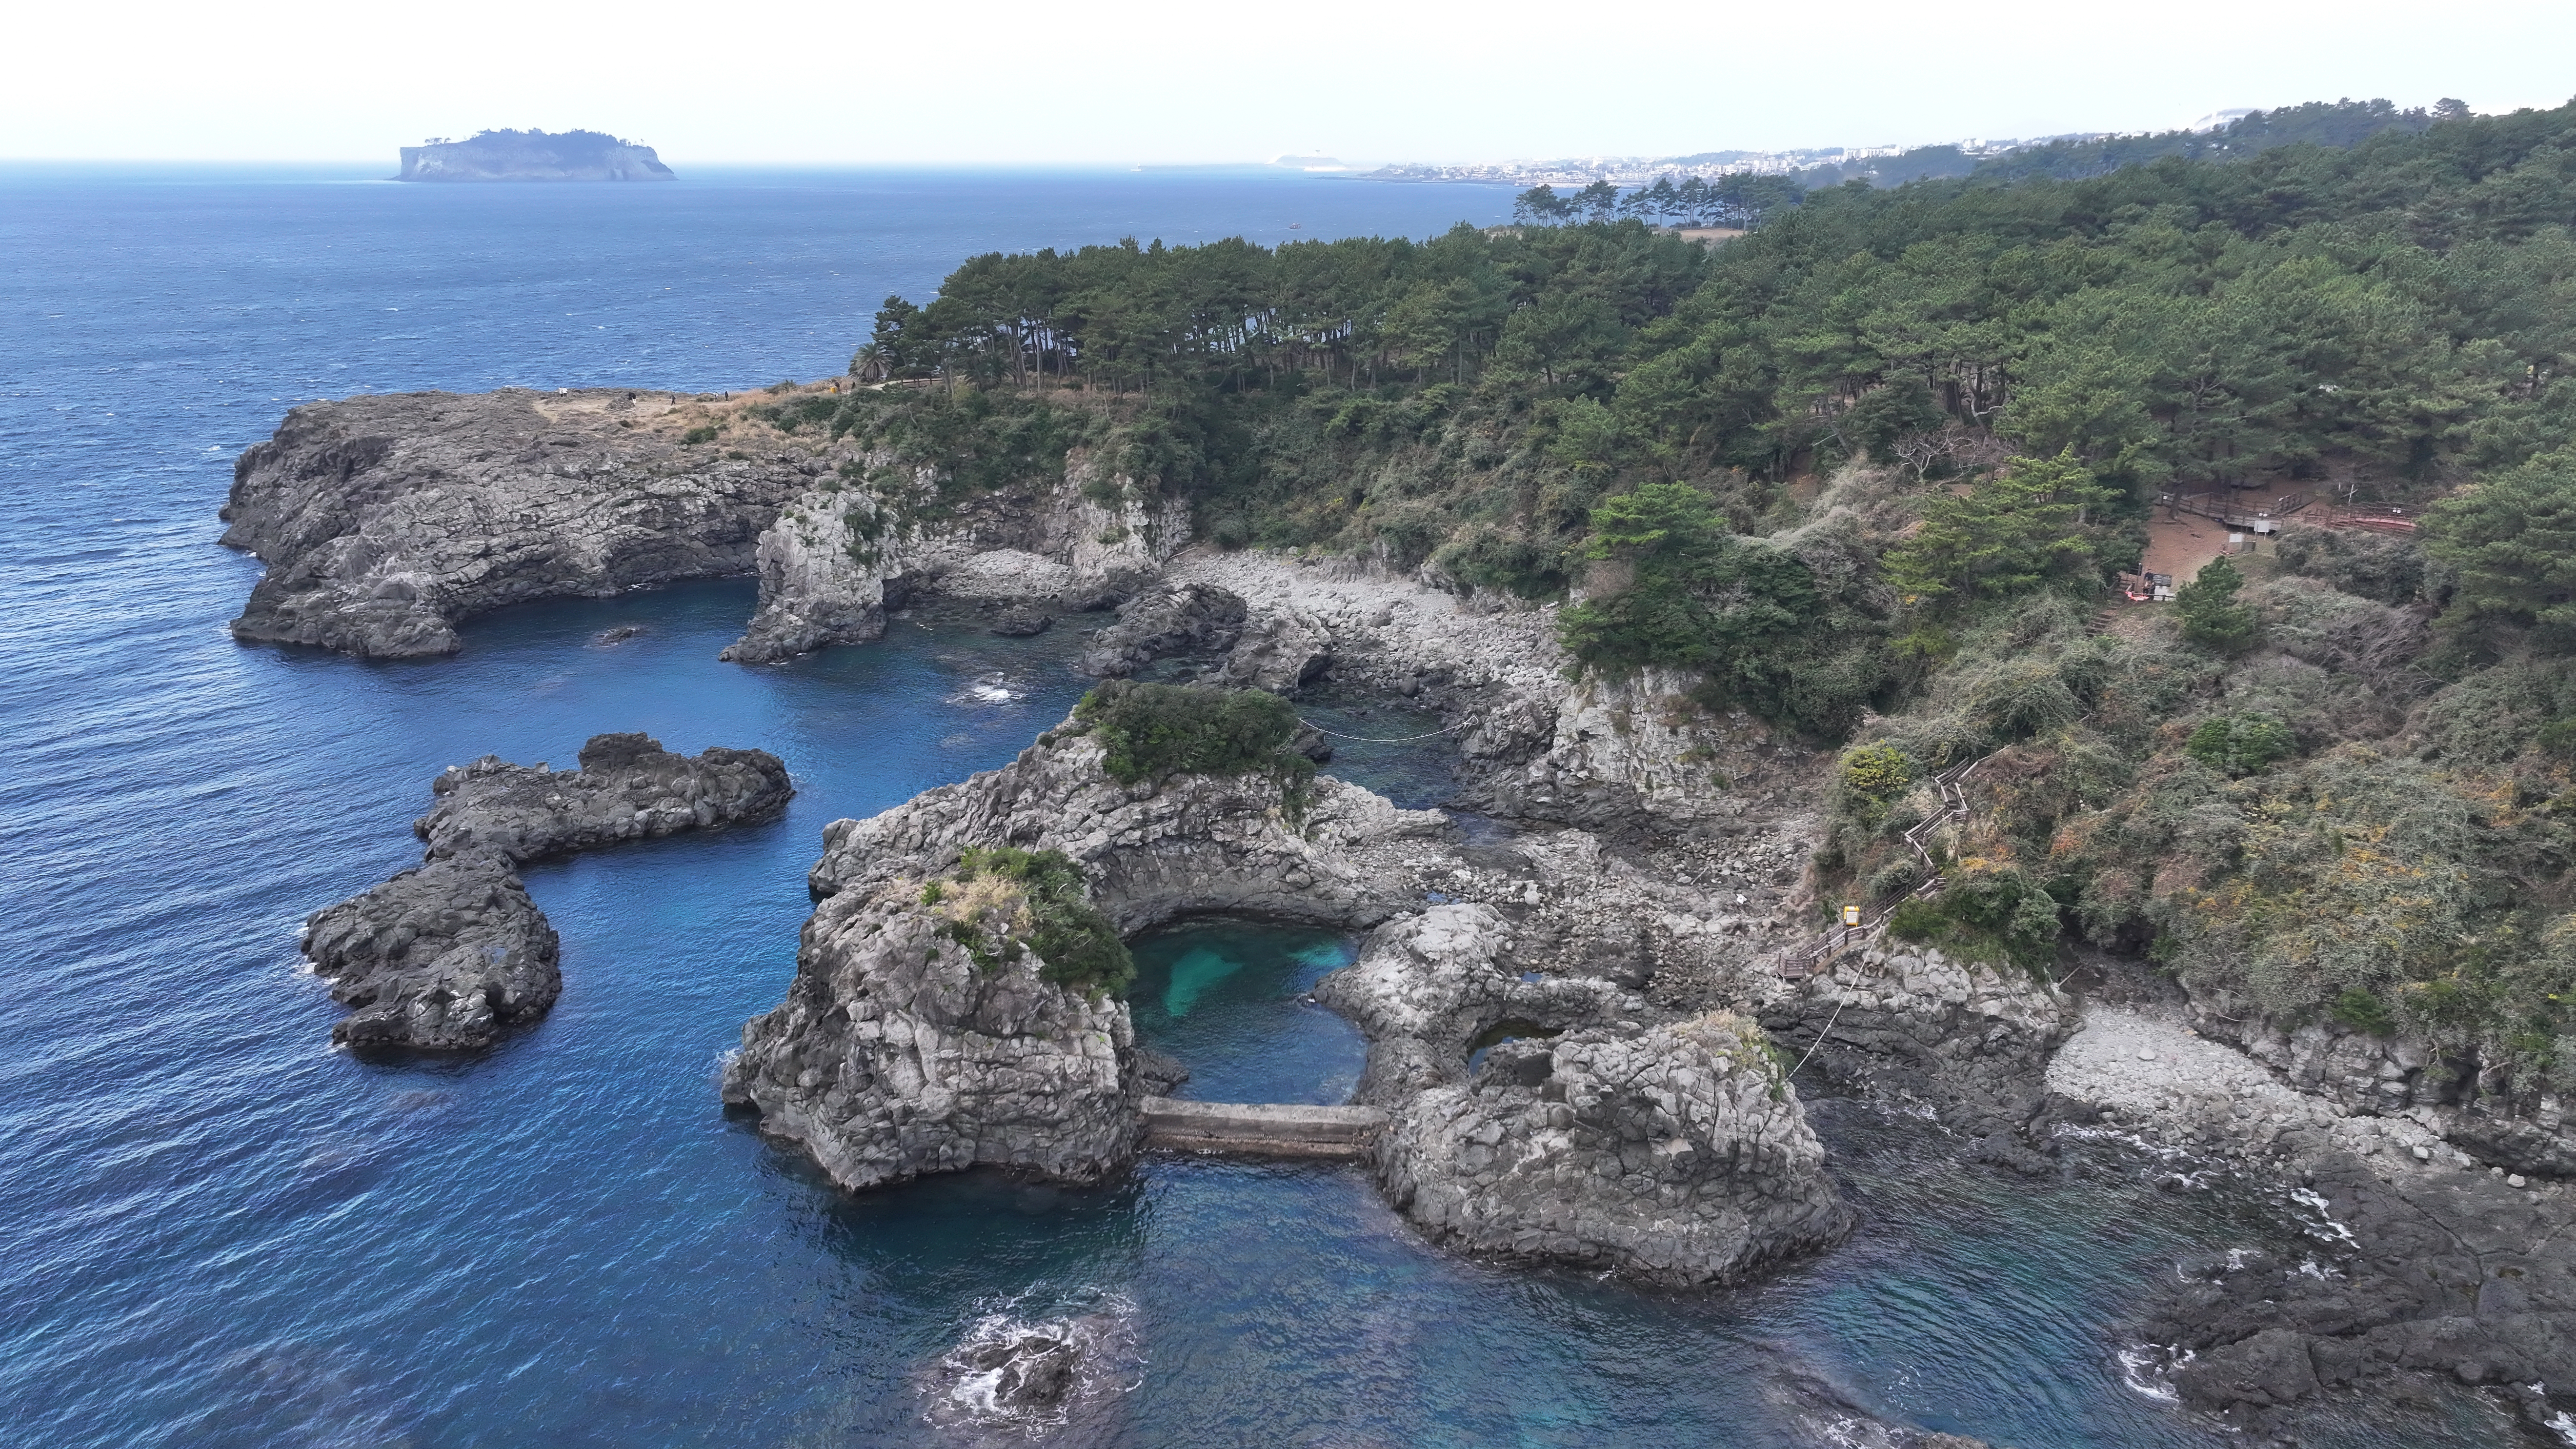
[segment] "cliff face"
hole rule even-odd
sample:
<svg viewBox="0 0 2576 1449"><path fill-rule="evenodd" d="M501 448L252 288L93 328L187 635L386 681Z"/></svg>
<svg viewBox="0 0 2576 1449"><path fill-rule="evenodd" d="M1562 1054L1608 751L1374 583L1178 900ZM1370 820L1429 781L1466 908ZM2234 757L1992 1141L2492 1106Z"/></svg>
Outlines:
<svg viewBox="0 0 2576 1449"><path fill-rule="evenodd" d="M303 406L237 462L223 540L269 565L232 630L239 639L315 645L375 658L453 653L461 620L506 604L548 597L602 596L694 578L758 574L762 600L748 630L725 657L755 663L881 636L888 601L920 588L973 597L1087 606L1104 586L1148 574L1188 537L1188 508L1126 478L1105 478L1078 452L1052 486L948 499L926 472L887 493L849 479L888 472L893 461L811 431L783 433L752 412L767 394L724 400L607 390L374 396Z"/></svg>
<svg viewBox="0 0 2576 1449"><path fill-rule="evenodd" d="M633 182L674 180L676 174L660 160L652 147L632 144L602 133L582 131L554 134L538 131L494 131L466 140L400 148L401 170L396 180L430 182Z"/></svg>
<svg viewBox="0 0 2576 1449"><path fill-rule="evenodd" d="M937 477L920 470L891 499L875 488L848 485L837 475L788 502L756 547L761 602L745 634L723 656L744 663L770 663L822 647L871 641L882 636L888 600L921 585L964 597L1000 599L1031 606L1085 603L1104 586L1149 574L1189 537L1189 508L1178 500L1151 502L1131 478L1103 475L1095 461L1079 450L1068 457L1064 478L1043 492L997 494L929 518L925 503L937 497ZM858 459L863 472L884 475L894 459L877 453Z"/></svg>
<svg viewBox="0 0 2576 1449"><path fill-rule="evenodd" d="M750 572L756 541L783 503L825 470L827 455L776 447L755 458L683 442L685 427L704 410L660 395L601 390L557 395L506 389L497 393L372 396L298 407L271 438L242 454L226 507L224 544L251 552L269 566L232 629L238 639L319 645L373 658L454 653L458 621L502 605L545 597L600 596L687 579Z"/></svg>

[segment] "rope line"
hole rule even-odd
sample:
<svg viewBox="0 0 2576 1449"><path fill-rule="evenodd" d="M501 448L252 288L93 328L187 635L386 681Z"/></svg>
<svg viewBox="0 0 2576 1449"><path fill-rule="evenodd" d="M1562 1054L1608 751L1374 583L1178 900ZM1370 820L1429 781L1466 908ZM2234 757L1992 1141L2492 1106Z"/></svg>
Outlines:
<svg viewBox="0 0 2576 1449"><path fill-rule="evenodd" d="M1441 729L1423 734L1400 737L1366 737L1347 734L1327 729L1299 716L1299 723L1324 735L1356 742L1385 743L1408 742L1435 737L1453 732L1455 727L1445 726Z"/></svg>
<svg viewBox="0 0 2576 1449"><path fill-rule="evenodd" d="M1848 998L1838 1002L1826 1026L1788 1075L1793 1079L1798 1071L1802 1069L1821 1046L1838 1020L1840 1011L1848 1002Z"/></svg>

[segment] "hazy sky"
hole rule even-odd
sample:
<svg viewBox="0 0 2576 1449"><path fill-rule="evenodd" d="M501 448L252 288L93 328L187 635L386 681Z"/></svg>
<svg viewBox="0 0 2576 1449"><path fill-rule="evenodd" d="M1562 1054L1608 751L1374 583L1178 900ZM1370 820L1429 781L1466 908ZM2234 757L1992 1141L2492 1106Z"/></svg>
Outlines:
<svg viewBox="0 0 2576 1449"><path fill-rule="evenodd" d="M397 145L503 126L606 129L657 145L667 162L1167 162L1263 160L1291 150L1370 160L1448 160L1946 140L2173 127L2220 108L2379 95L2413 106L2456 95L2482 110L2559 104L2576 92L2576 5L2566 0L2169 0L2149 6L1996 0L1970 5L1844 0L1833 4L1346 0L1248 4L1147 0L738 6L626 0L614 6L449 0L414 5L131 0L32 6L11 23L12 73L0 93L0 157L392 160Z"/></svg>

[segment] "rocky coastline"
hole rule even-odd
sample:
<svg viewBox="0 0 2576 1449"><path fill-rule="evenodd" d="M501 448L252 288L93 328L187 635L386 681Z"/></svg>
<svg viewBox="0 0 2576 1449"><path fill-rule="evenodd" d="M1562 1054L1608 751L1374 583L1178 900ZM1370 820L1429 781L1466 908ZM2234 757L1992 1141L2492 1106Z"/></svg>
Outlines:
<svg viewBox="0 0 2576 1449"><path fill-rule="evenodd" d="M1852 1223L1798 1100L1801 1085L1930 1112L1941 1150L2012 1173L2051 1174L2069 1150L2124 1143L2238 1163L2310 1209L2330 1240L2301 1262L2247 1254L2186 1266L2138 1318L2184 1400L2278 1434L2312 1395L2422 1373L2486 1387L2553 1432L2576 1432L2576 1294L2563 1248L2571 1141L2558 1104L2498 1114L2445 1062L2405 1042L2334 1026L2268 1024L2229 1002L2105 985L2125 969L2098 964L2059 982L1878 939L1796 972L1780 964L1813 915L1812 851L1828 758L1744 716L1702 709L1679 677L1605 679L1568 668L1549 609L1458 591L1363 560L1189 547L1187 519L1071 459L1061 495L973 500L929 524L835 481L884 464L781 434L746 455L710 459L677 438L734 403L592 394L369 400L304 409L241 465L227 539L270 564L235 633L383 655L454 649L456 622L509 601L735 573L760 578L759 609L728 657L750 664L880 636L889 610L932 590L989 604L1014 631L1116 606L1084 643L1091 674L1389 695L1436 713L1462 761L1462 804L1510 823L1479 836L1325 776L1299 813L1267 779L1184 776L1144 788L1108 778L1096 738L1059 726L1006 767L826 831L794 983L724 1071L724 1100L850 1189L983 1164L1085 1182L1122 1170L1143 1149L1142 1104L1170 1085L1114 995L1066 987L1013 924L1021 905L968 865L982 851L1059 852L1119 936L1192 914L1242 914L1367 932L1360 959L1316 992L1369 1038L1359 1102L1388 1114L1374 1159L1382 1190L1426 1235L1466 1251L1595 1267L1667 1284L1729 1282L1838 1240ZM344 1039L468 1045L553 1000L553 938L507 865L556 835L498 833L440 805L425 866L315 918L308 950L352 983ZM681 811L563 828L569 849L704 823Z"/></svg>
<svg viewBox="0 0 2576 1449"><path fill-rule="evenodd" d="M451 1051L488 1047L508 1028L541 1018L561 993L558 937L515 873L518 863L622 842L770 819L783 810L793 790L783 763L765 752L711 748L694 759L669 752L646 734L595 735L583 748L575 771L509 764L491 756L443 772L431 784L436 803L412 828L425 843L424 864L307 918L301 948L316 973L352 1014L334 1025L333 1041L356 1047Z"/></svg>

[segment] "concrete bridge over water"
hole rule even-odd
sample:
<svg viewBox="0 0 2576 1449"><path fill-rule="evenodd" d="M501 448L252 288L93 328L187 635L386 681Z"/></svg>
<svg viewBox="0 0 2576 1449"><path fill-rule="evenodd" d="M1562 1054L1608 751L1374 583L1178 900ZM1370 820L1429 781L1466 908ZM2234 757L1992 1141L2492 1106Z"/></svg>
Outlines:
<svg viewBox="0 0 2576 1449"><path fill-rule="evenodd" d="M1148 1146L1235 1154L1325 1158L1365 1158L1373 1152L1376 1138L1387 1122L1386 1112L1372 1107L1200 1102L1149 1096L1143 1100Z"/></svg>

